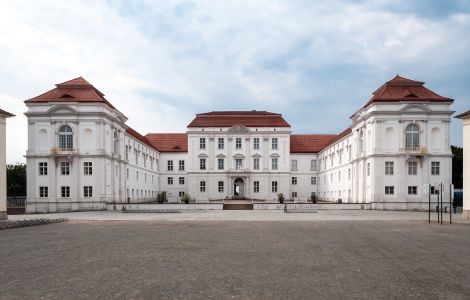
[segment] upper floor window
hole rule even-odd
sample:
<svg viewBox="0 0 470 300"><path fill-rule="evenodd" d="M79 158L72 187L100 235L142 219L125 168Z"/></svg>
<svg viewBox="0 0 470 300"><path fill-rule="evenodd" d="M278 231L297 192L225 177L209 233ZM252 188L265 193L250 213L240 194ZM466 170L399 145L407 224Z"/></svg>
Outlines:
<svg viewBox="0 0 470 300"><path fill-rule="evenodd" d="M386 161L385 164L385 175L393 175L394 173L394 162Z"/></svg>
<svg viewBox="0 0 470 300"><path fill-rule="evenodd" d="M218 149L224 149L224 138L218 138Z"/></svg>
<svg viewBox="0 0 470 300"><path fill-rule="evenodd" d="M406 127L405 132L405 147L408 148L418 148L419 146L419 139L420 135L419 128L416 124L410 124Z"/></svg>
<svg viewBox="0 0 470 300"><path fill-rule="evenodd" d="M72 151L73 149L73 132L70 126L66 125L65 125L60 128L59 133L59 149L62 151Z"/></svg>
<svg viewBox="0 0 470 300"><path fill-rule="evenodd" d="M431 175L439 175L440 173L440 162L431 162Z"/></svg>
<svg viewBox="0 0 470 300"><path fill-rule="evenodd" d="M315 160L311 160L311 171L316 171L316 167L317 169L316 165L317 161Z"/></svg>
<svg viewBox="0 0 470 300"><path fill-rule="evenodd" d="M277 150L278 148L278 138L272 138L272 148L273 150Z"/></svg>
<svg viewBox="0 0 470 300"><path fill-rule="evenodd" d="M272 170L277 170L278 168L278 159L276 158L272 158Z"/></svg>
<svg viewBox="0 0 470 300"><path fill-rule="evenodd" d="M253 143L253 149L257 150L261 148L260 147L259 138L254 138Z"/></svg>
<svg viewBox="0 0 470 300"><path fill-rule="evenodd" d="M39 175L46 175L48 174L47 163L48 162L39 162Z"/></svg>
<svg viewBox="0 0 470 300"><path fill-rule="evenodd" d="M292 171L297 171L297 160L292 160L291 164L292 164L291 168L292 166Z"/></svg>
<svg viewBox="0 0 470 300"><path fill-rule="evenodd" d="M240 138L236 138L235 148L237 149L241 149L242 147L242 139Z"/></svg>
<svg viewBox="0 0 470 300"><path fill-rule="evenodd" d="M241 159L236 159L235 161L236 165L236 169L239 170L243 168L243 160Z"/></svg>
<svg viewBox="0 0 470 300"><path fill-rule="evenodd" d="M218 170L223 170L224 168L224 160L223 158L219 158L218 161Z"/></svg>
<svg viewBox="0 0 470 300"><path fill-rule="evenodd" d="M184 171L185 169L185 161L183 160L179 160L179 171Z"/></svg>
<svg viewBox="0 0 470 300"><path fill-rule="evenodd" d="M254 158L253 161L253 168L254 170L258 170L260 169L260 165L259 158Z"/></svg>
<svg viewBox="0 0 470 300"><path fill-rule="evenodd" d="M200 170L205 170L206 168L206 160L205 158L201 158L200 161Z"/></svg>
<svg viewBox="0 0 470 300"><path fill-rule="evenodd" d="M167 163L167 170L169 171L173 171L173 160L168 160Z"/></svg>
<svg viewBox="0 0 470 300"><path fill-rule="evenodd" d="M84 162L84 175L92 175L92 162Z"/></svg>
<svg viewBox="0 0 470 300"><path fill-rule="evenodd" d="M69 175L70 173L70 162L61 162L61 175Z"/></svg>
<svg viewBox="0 0 470 300"><path fill-rule="evenodd" d="M409 161L408 164L408 175L417 175L417 162L415 161Z"/></svg>
<svg viewBox="0 0 470 300"><path fill-rule="evenodd" d="M206 149L206 139L204 138L200 138L200 149Z"/></svg>
<svg viewBox="0 0 470 300"><path fill-rule="evenodd" d="M114 143L113 152L116 156L117 155L119 151L118 147L119 147L118 143L119 139L117 131L114 131Z"/></svg>

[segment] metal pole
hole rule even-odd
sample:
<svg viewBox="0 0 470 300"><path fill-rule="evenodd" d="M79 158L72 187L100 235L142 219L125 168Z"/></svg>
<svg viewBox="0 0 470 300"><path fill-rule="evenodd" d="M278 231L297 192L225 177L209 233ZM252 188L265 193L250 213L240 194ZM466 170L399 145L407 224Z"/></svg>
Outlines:
<svg viewBox="0 0 470 300"><path fill-rule="evenodd" d="M428 223L430 223L431 217L431 187L429 183L428 185L428 189L429 187L428 194Z"/></svg>
<svg viewBox="0 0 470 300"><path fill-rule="evenodd" d="M437 192L437 204L436 209L438 224L440 221L439 206L439 196L440 198L439 192L439 190L436 185L435 192L436 194Z"/></svg>
<svg viewBox="0 0 470 300"><path fill-rule="evenodd" d="M443 223L443 199L442 188L443 186L441 182L440 186L441 202L440 210L441 220L441 226Z"/></svg>
<svg viewBox="0 0 470 300"><path fill-rule="evenodd" d="M452 212L453 208L452 193L452 185L450 185L449 188L449 195L450 211L450 224L452 224Z"/></svg>

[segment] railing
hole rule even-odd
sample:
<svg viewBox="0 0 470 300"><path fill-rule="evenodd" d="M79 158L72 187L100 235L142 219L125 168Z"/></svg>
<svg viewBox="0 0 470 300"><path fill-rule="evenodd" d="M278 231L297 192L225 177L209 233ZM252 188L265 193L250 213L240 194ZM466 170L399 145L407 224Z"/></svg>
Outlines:
<svg viewBox="0 0 470 300"><path fill-rule="evenodd" d="M26 197L24 196L13 196L11 197L7 197L7 207L10 208L18 208L25 207L25 203Z"/></svg>
<svg viewBox="0 0 470 300"><path fill-rule="evenodd" d="M405 153L419 153L423 154L427 153L427 148L425 147L406 147L404 148L400 148L400 152Z"/></svg>

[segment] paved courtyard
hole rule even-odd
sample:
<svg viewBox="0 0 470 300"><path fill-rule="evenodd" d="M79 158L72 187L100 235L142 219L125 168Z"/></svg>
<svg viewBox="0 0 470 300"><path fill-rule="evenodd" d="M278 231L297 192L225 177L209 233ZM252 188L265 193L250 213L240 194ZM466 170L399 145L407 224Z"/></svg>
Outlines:
<svg viewBox="0 0 470 300"><path fill-rule="evenodd" d="M173 298L212 299L245 298L257 299L354 298L382 299L397 298L440 299L470 299L470 228L468 224L446 225L428 224L420 219L394 220L346 220L346 214L338 219L318 221L215 221L115 220L91 221L84 218L91 213L82 213L82 218L73 217L71 222L0 231L0 251L2 258L0 281L2 299L49 298L133 298L162 299ZM229 216L248 215L252 212L230 212ZM119 216L128 214L102 213L106 216ZM321 213L308 216L321 217Z"/></svg>

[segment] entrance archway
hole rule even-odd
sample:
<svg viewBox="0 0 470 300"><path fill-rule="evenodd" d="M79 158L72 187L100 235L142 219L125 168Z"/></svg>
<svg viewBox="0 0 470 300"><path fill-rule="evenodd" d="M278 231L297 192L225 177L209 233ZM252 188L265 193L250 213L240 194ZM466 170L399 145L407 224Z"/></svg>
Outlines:
<svg viewBox="0 0 470 300"><path fill-rule="evenodd" d="M234 190L233 188L234 195L233 195L234 197L239 198L244 197L244 183L243 179L239 178L237 178L234 182Z"/></svg>

